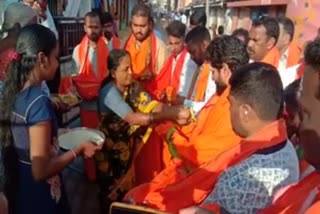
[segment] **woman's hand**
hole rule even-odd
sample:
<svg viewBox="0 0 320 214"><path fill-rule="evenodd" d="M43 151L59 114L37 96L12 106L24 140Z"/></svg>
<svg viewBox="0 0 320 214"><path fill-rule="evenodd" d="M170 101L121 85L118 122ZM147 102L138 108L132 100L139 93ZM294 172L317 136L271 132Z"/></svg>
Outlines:
<svg viewBox="0 0 320 214"><path fill-rule="evenodd" d="M89 158L93 157L96 153L98 151L102 149L103 145L104 144L96 145L95 143L91 142L86 142L82 143L79 147L80 147L80 155L84 156L85 158Z"/></svg>

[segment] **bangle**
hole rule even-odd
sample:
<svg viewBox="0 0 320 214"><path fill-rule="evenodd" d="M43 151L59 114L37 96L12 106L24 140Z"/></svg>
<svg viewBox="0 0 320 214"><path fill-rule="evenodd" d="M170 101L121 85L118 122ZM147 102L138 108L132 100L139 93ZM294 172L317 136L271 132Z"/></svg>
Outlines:
<svg viewBox="0 0 320 214"><path fill-rule="evenodd" d="M77 154L74 152L75 151L71 149L70 151L71 151L74 157L74 161L77 157Z"/></svg>
<svg viewBox="0 0 320 214"><path fill-rule="evenodd" d="M149 119L151 125L154 121L154 117L153 113L151 113L149 115Z"/></svg>

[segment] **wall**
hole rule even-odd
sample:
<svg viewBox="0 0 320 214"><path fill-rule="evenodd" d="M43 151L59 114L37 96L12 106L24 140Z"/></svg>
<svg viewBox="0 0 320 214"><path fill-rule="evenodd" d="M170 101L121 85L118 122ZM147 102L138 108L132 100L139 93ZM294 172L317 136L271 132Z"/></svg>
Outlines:
<svg viewBox="0 0 320 214"><path fill-rule="evenodd" d="M287 7L287 11L286 15L292 19L295 23L295 27L296 32L295 35L295 40L302 46L304 45L306 41L308 41L312 40L316 37L317 33L317 30L320 26L319 20L320 16L320 1L318 0L291 0Z"/></svg>

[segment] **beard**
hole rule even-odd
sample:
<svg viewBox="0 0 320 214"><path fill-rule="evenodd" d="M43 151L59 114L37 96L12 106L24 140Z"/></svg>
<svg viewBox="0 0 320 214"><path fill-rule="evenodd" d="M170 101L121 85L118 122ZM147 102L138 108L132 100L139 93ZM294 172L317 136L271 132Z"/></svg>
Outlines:
<svg viewBox="0 0 320 214"><path fill-rule="evenodd" d="M88 36L91 41L97 42L99 40L100 36L98 34L94 34L94 33L90 35L88 35Z"/></svg>

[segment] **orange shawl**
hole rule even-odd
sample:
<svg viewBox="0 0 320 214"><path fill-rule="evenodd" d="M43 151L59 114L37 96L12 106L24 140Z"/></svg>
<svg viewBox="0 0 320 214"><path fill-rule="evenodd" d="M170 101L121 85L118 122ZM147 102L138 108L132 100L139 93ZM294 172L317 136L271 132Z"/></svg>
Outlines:
<svg viewBox="0 0 320 214"><path fill-rule="evenodd" d="M320 201L318 201L314 203L305 213L306 214L319 214L320 212Z"/></svg>
<svg viewBox="0 0 320 214"><path fill-rule="evenodd" d="M276 68L278 68L280 58L280 54L277 48L275 47L273 47L262 60L262 62L267 63L272 65Z"/></svg>
<svg viewBox="0 0 320 214"><path fill-rule="evenodd" d="M258 132L253 136L244 140L240 143L225 151L208 163L197 169L177 182L171 185L157 185L162 181L158 180L155 180L151 183L140 187L140 191L135 191L137 188L129 192L126 198L137 203L142 203L154 208L172 213L178 213L179 209L201 204L203 201L212 191L221 174L227 169L248 158L259 150L271 147L280 143L284 142L287 138L286 128L284 119L272 123Z"/></svg>
<svg viewBox="0 0 320 214"><path fill-rule="evenodd" d="M205 95L207 87L209 75L211 71L210 68L210 64L206 62L207 63L204 63L201 71L199 75L199 77L197 81L195 90L196 90L195 94L194 101L199 102L204 101L205 97Z"/></svg>
<svg viewBox="0 0 320 214"><path fill-rule="evenodd" d="M151 32L150 36L141 43L140 47L137 47L136 43L137 43L136 39L135 39L134 35L131 34L126 42L124 49L128 51L130 53L132 64L133 78L137 80L142 79L145 75L149 75L155 72L156 66L156 37L153 32L152 34Z"/></svg>
<svg viewBox="0 0 320 214"><path fill-rule="evenodd" d="M293 42L292 41L288 48L288 54L287 65L286 67L288 68L296 65L300 63L299 62L301 58L301 50L302 52L301 48L299 48L297 44Z"/></svg>
<svg viewBox="0 0 320 214"><path fill-rule="evenodd" d="M310 174L297 183L297 184L290 187L284 193L284 194L279 197L274 204L260 212L263 214L275 213L279 214L291 214L300 213L304 212L303 208L309 208L304 206L312 192L313 191L320 187L320 175L318 171L315 171ZM310 201L311 203L314 201Z"/></svg>
<svg viewBox="0 0 320 214"><path fill-rule="evenodd" d="M166 91L166 88L171 87L172 87L174 91L178 91L179 90L181 75L183 68L183 67L187 53L188 53L186 49L184 49L181 53L176 63L174 70L172 72L173 62L173 61L175 57L174 55L171 55L168 59L166 63L159 73L153 80L152 87L150 92L154 94L152 95L158 99L159 99L161 94Z"/></svg>
<svg viewBox="0 0 320 214"><path fill-rule="evenodd" d="M77 88L79 95L83 98L89 100L94 98L98 96L98 92L100 87L100 85L103 80L108 74L107 68L107 64L108 52L107 43L104 37L100 37L97 43L97 74L94 73L93 67L88 57L89 45L89 40L87 36L84 37L79 45L78 53L78 57L81 67L79 73L80 74L72 78Z"/></svg>
<svg viewBox="0 0 320 214"><path fill-rule="evenodd" d="M177 151L184 163L194 167L198 167L216 157L216 156L240 142L240 137L235 134L232 129L229 110L230 104L227 98L229 94L229 88L227 88L222 95L215 95L211 97L207 103L199 113L196 122L193 123L187 126L183 126L175 132L171 138ZM172 157L169 151L167 143L164 143L163 155L163 159L165 166L171 166L165 170L170 170L169 168L175 168L174 164L172 164ZM165 137L169 129L167 124L162 124L155 127L160 136Z"/></svg>

